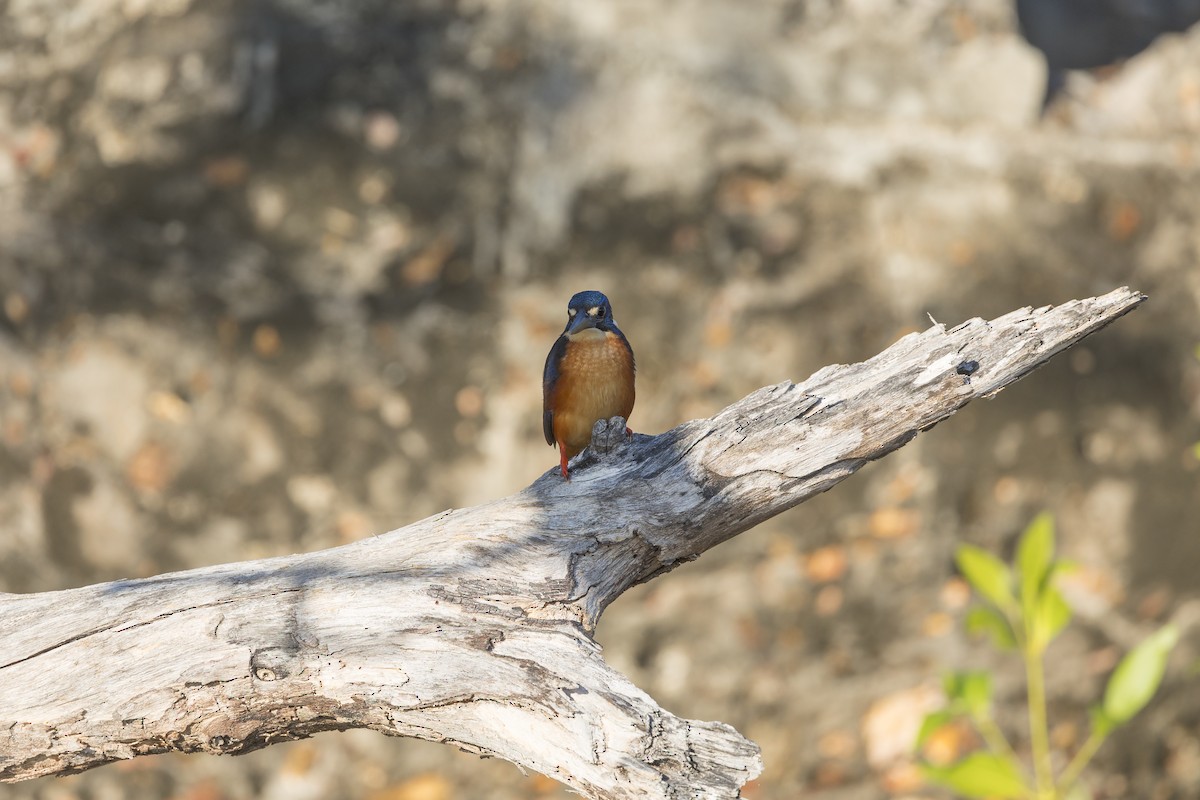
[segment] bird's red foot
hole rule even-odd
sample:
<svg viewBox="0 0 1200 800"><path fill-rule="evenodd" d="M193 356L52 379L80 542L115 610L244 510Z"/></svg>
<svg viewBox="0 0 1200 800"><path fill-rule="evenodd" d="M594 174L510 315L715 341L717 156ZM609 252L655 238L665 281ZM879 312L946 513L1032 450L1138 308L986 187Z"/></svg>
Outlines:
<svg viewBox="0 0 1200 800"><path fill-rule="evenodd" d="M569 481L568 466L568 457L566 453L565 446L560 442L560 466L563 478Z"/></svg>

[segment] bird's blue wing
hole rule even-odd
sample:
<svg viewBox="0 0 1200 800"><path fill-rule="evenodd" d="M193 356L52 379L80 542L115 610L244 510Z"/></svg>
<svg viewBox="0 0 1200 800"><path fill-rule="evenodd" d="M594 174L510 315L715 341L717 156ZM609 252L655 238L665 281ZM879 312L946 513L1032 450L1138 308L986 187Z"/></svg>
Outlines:
<svg viewBox="0 0 1200 800"><path fill-rule="evenodd" d="M543 430L546 441L552 447L555 443L553 428L553 412L550 406L550 402L559 376L559 365L565 353L567 342L566 336L560 336L552 347L546 359L543 376Z"/></svg>

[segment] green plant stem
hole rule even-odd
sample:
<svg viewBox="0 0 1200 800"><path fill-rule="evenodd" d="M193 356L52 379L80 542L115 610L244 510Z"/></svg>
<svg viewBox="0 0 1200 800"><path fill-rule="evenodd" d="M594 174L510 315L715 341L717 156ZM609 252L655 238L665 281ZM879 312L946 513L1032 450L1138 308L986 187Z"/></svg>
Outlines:
<svg viewBox="0 0 1200 800"><path fill-rule="evenodd" d="M1081 748L1076 754L1061 775L1057 791L1061 796L1065 796L1075 784L1083 770L1106 739L1106 735L1097 731L1093 730Z"/></svg>
<svg viewBox="0 0 1200 800"><path fill-rule="evenodd" d="M1035 775L1035 783L1038 797L1052 796L1054 784L1050 758L1043 665L1040 651L1028 642L1023 649L1027 677L1031 746Z"/></svg>
<svg viewBox="0 0 1200 800"><path fill-rule="evenodd" d="M989 716L973 719L977 729L987 745L995 754L1003 757L1015 764L1021 763L999 726Z"/></svg>

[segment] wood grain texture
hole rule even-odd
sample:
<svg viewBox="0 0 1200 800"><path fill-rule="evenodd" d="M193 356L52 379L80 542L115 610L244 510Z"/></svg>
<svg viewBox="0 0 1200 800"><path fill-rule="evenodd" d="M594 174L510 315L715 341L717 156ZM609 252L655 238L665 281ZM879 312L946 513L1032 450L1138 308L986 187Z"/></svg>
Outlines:
<svg viewBox="0 0 1200 800"><path fill-rule="evenodd" d="M606 664L590 634L604 607L632 585L649 580L834 484L949 416L974 398L991 396L1055 354L1135 308L1145 297L1122 288L1100 297L910 334L865 363L825 367L800 385L787 382L758 390L709 419L691 421L661 435L625 441L623 420L598 423L594 445L576 458L569 483L553 469L516 495L473 508L449 511L387 534L328 551L227 565L35 595L0 594L0 779L8 781L79 771L118 759L171 750L234 754L328 730L358 727L453 744L465 750L496 756L558 779L592 798L731 798L762 769L757 747L726 725L675 718ZM955 370L965 360L979 362L969 381Z"/></svg>

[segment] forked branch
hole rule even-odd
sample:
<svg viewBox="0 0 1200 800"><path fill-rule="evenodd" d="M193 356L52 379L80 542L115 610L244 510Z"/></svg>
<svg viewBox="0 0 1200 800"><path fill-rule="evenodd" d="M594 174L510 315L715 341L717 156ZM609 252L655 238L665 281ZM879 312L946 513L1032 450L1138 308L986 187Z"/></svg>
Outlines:
<svg viewBox="0 0 1200 800"><path fill-rule="evenodd" d="M475 508L446 512L396 531L337 549L33 595L0 595L0 779L8 781L80 771L111 761L170 750L236 754L327 730L358 727L437 741L500 757L558 779L592 798L731 798L762 769L757 747L725 724L677 719L606 664L590 634L603 609L630 586L650 579L840 481L980 397L993 395L1053 356L1136 307L1145 297L1122 288L1101 297L911 334L863 364L827 366L804 382L762 388L714 416L625 444L623 420L599 425L593 445L576 459L569 483L553 469L518 494Z"/></svg>

